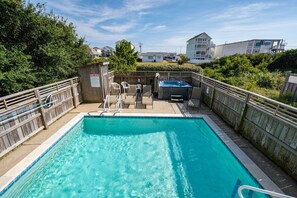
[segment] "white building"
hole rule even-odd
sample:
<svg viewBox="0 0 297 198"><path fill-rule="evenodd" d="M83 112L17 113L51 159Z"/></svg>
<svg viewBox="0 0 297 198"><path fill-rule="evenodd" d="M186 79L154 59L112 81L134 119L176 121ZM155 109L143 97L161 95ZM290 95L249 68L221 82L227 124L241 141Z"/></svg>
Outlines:
<svg viewBox="0 0 297 198"><path fill-rule="evenodd" d="M174 61L179 58L178 57L176 54L177 53L163 52L148 52L144 53L141 53L142 61L143 62L161 62L165 60L172 60Z"/></svg>
<svg viewBox="0 0 297 198"><path fill-rule="evenodd" d="M187 44L186 55L190 60L190 62L196 63L207 62L211 61L213 57L214 50L214 46L215 46L211 40L212 39L209 35L204 32L200 34L195 36L187 41Z"/></svg>
<svg viewBox="0 0 297 198"><path fill-rule="evenodd" d="M93 48L89 46L89 54L91 58L99 58L101 55L101 51L100 49L100 54L96 47L94 48Z"/></svg>
<svg viewBox="0 0 297 198"><path fill-rule="evenodd" d="M97 51L95 52L97 52L99 56L102 56L102 50L100 48L96 47L92 48Z"/></svg>
<svg viewBox="0 0 297 198"><path fill-rule="evenodd" d="M238 54L250 54L267 53L269 54L284 51L285 45L285 44L284 40L280 39L252 39L254 40L249 40L231 43L221 44L223 45L218 45L215 47L214 58L218 58L231 55Z"/></svg>
<svg viewBox="0 0 297 198"><path fill-rule="evenodd" d="M115 51L115 49L109 46L106 46L101 49L102 53L102 56L105 57L109 57L113 55Z"/></svg>

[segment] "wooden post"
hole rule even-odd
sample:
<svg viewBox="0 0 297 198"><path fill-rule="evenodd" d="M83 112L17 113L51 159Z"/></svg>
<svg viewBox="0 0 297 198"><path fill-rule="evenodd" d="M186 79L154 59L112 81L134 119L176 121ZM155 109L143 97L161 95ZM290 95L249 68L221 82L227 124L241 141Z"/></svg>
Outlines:
<svg viewBox="0 0 297 198"><path fill-rule="evenodd" d="M8 106L6 100L3 100L3 102L5 109L8 109Z"/></svg>
<svg viewBox="0 0 297 198"><path fill-rule="evenodd" d="M48 127L48 125L46 121L44 107L42 106L39 108L40 110L42 122L46 130ZM36 89L34 90L35 94L35 95L37 99L37 100L39 103L40 105L42 102L39 91L40 90Z"/></svg>
<svg viewBox="0 0 297 198"><path fill-rule="evenodd" d="M248 104L250 97L250 93L247 93L244 104L242 111L241 111L239 123L235 126L235 131L239 132L242 128L243 123L245 115L246 115Z"/></svg>
<svg viewBox="0 0 297 198"><path fill-rule="evenodd" d="M73 99L73 104L75 108L79 105L78 104L76 96L77 95L76 92L75 87L73 81L73 79L70 80L71 87L71 91Z"/></svg>
<svg viewBox="0 0 297 198"><path fill-rule="evenodd" d="M216 81L213 86L212 95L211 93L211 98L210 109L212 109L215 95L215 93Z"/></svg>
<svg viewBox="0 0 297 198"><path fill-rule="evenodd" d="M277 105L276 109L275 110L274 115L276 115L279 109L280 105Z"/></svg>

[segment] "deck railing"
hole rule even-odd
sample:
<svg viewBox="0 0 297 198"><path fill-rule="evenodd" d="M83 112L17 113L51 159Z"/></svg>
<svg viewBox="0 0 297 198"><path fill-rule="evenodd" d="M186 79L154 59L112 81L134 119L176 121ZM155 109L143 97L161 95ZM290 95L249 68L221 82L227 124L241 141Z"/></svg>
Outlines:
<svg viewBox="0 0 297 198"><path fill-rule="evenodd" d="M45 129L56 120L68 112L75 107L82 101L80 91L79 81L77 77L51 84L17 93L0 98L0 157L4 155L30 137L43 129ZM50 101L46 101L47 97L52 99Z"/></svg>

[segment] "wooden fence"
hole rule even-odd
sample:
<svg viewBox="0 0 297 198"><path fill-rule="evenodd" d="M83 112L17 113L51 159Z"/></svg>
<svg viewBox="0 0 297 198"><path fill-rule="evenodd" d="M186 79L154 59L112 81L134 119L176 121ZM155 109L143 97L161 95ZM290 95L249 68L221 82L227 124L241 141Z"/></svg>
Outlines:
<svg viewBox="0 0 297 198"><path fill-rule="evenodd" d="M159 72L161 80L183 80L189 82L194 86L198 86L202 87L203 93L203 102L223 119L239 133L245 137L271 159L283 168L297 180L297 108L276 101L249 91L238 88L193 72L161 72L157 71L148 72L133 72L126 75L115 75L115 81L118 82L125 80L134 84L139 79L144 84L153 84L155 74Z"/></svg>
<svg viewBox="0 0 297 198"><path fill-rule="evenodd" d="M35 134L43 129L45 129L56 120L81 103L82 99L81 98L79 81L77 77L51 84L10 95L0 98L0 157L4 156L8 152Z"/></svg>
<svg viewBox="0 0 297 198"><path fill-rule="evenodd" d="M297 74L290 73L288 74L287 74L286 78L281 90L280 95L283 95L284 93L288 93L292 94L292 100L296 102L297 100Z"/></svg>

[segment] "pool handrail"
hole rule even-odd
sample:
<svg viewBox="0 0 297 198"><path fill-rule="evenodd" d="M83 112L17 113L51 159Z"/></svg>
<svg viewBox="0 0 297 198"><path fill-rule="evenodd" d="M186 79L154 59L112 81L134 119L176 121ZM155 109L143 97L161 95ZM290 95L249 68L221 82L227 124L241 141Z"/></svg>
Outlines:
<svg viewBox="0 0 297 198"><path fill-rule="evenodd" d="M262 189L247 185L243 185L239 187L237 193L238 191L238 194L240 198L244 198L243 194L242 193L242 192L244 189L249 190L256 192L257 192L268 195L278 198L294 198L294 197L279 193L272 191Z"/></svg>

